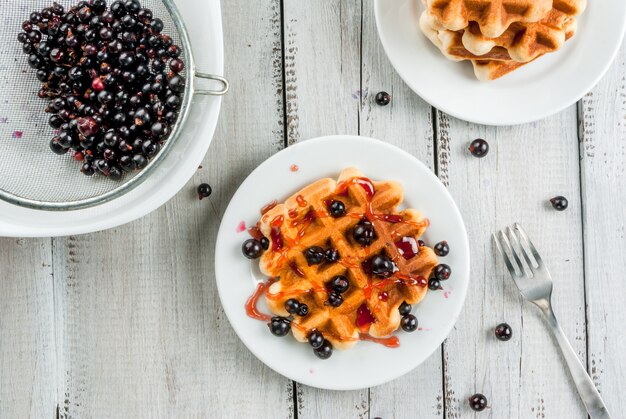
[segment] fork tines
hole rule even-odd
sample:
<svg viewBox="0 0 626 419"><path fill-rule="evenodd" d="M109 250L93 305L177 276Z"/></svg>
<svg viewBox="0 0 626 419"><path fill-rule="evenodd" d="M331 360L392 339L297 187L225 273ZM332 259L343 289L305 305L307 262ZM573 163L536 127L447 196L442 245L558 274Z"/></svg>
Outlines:
<svg viewBox="0 0 626 419"><path fill-rule="evenodd" d="M535 247L519 223L515 223L513 226L509 226L493 234L492 236L497 248L502 255L508 270L513 278L518 278L525 276L533 277L537 269L542 269L543 262ZM520 253L526 262L525 265L521 259Z"/></svg>

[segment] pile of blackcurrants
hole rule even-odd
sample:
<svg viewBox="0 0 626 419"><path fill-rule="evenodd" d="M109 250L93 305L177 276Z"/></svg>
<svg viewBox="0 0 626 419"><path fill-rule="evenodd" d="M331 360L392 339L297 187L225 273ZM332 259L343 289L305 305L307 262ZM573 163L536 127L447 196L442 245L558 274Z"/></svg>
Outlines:
<svg viewBox="0 0 626 419"><path fill-rule="evenodd" d="M50 148L57 154L70 153L77 161L82 162L81 172L89 176L98 173L115 180L122 178L124 171L143 169L160 150L178 116L186 81L179 73L184 69L180 47L174 44L170 36L163 34L163 21L136 0L114 1L108 8L105 0L79 1L67 11L58 3L31 14L29 19L22 24L23 31L18 36L31 67L37 70L36 76L43 84L37 96L50 100L45 111L51 114L49 123L56 133L50 142Z"/></svg>

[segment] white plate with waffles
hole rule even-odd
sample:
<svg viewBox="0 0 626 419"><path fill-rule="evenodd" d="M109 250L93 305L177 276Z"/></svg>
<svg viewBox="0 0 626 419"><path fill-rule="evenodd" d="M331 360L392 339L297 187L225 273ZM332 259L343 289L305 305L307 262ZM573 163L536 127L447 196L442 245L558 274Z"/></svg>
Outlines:
<svg viewBox="0 0 626 419"><path fill-rule="evenodd" d="M558 50L540 57L536 60L497 80L486 82L478 81L469 61L457 62L446 59L441 52L420 30L419 18L424 8L421 0L375 0L375 12L378 31L383 46L394 68L412 90L433 106L451 115L471 122L492 125L514 125L539 120L556 113L573 104L594 87L609 68L619 50L626 27L626 1L620 0L588 1L585 10L577 19L576 34Z"/></svg>
<svg viewBox="0 0 626 419"><path fill-rule="evenodd" d="M252 172L235 193L224 215L217 238L215 258L216 280L222 304L228 319L241 340L257 358L282 375L306 385L325 389L348 390L375 386L392 380L412 370L435 352L451 330L463 306L469 280L469 244L461 215L448 191L433 173L419 160L398 148L377 140L352 136L333 136L304 141L275 154ZM386 317L380 317L385 306L401 297L422 299L411 309L418 322L418 329L410 333L398 328L393 334L399 341L399 346L394 348L361 339L363 330L374 336L377 332L371 320L354 332L354 325L347 324L346 328L321 329L339 346L351 347L345 350L335 347L329 359L318 359L309 343L295 340L309 334L308 326L322 313L346 311L341 321L357 318L348 310L360 294L364 297L367 292L368 298L389 303L372 305L374 323L390 317L393 330L400 318L395 307ZM350 225L342 227L353 246L355 260L366 252L394 255L394 272L386 279L370 274L373 279L358 283L360 265L340 256L338 262L324 262L319 268L305 264L304 254L319 227L312 226L343 220ZM416 252L427 260L437 259L451 268L450 278L441 282L443 290L426 290L419 274L428 271L434 266L421 264L418 270L403 271L417 256L405 255L406 261L401 262L393 243L377 240L370 246L356 247L354 240L354 226L368 205L377 237L385 236L377 232L389 229L389 234L400 242L413 233L426 244ZM260 284L267 283L268 277L261 272L258 261L271 260L282 251L273 247L283 240L285 260L275 265L264 263L266 274L275 266L290 267L268 291L267 298L282 298L279 303L271 300L272 312L264 293L258 298L257 311L263 315L288 315L282 302L289 297L308 302L312 309L304 316L293 315L291 328L297 332L278 337L269 332L268 320L260 321L249 316L246 304ZM323 299L330 298L323 288L307 293L281 295L278 284L290 285L297 276L324 280L343 271L350 280L350 288L342 294L345 299L338 308L330 307ZM325 219L330 200L321 198L325 194L309 195L310 203L295 194L312 183L326 178L333 179L321 182L333 198L345 202L344 216ZM251 237L249 230L261 219L261 230L269 239L269 249L262 258L250 260L242 254L242 244ZM335 182L345 168L355 168L372 181L374 194L370 194L357 178L339 185ZM444 257L435 256L430 247L445 239L451 251ZM333 239L320 244L330 249L336 247L348 252L351 247L342 247L343 237L335 234ZM403 198L388 198L389 184L403 189ZM400 287L421 287L420 295L398 294ZM279 220L277 234L267 227L277 218L277 210L289 221ZM273 201L287 204L277 206L262 216L261 209ZM312 215L312 224L298 224ZM401 214L399 219L390 218L389 214ZM319 304L312 297L324 296ZM292 237L288 226L295 226ZM347 182L352 189L342 189ZM388 345L394 338L385 340Z"/></svg>

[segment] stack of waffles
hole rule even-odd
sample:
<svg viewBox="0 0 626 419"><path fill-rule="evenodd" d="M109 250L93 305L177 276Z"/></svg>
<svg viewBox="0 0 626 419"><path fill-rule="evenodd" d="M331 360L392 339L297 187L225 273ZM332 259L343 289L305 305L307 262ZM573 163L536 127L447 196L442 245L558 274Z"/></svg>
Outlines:
<svg viewBox="0 0 626 419"><path fill-rule="evenodd" d="M495 80L544 55L558 50L576 33L578 16L583 12L586 6L586 0L422 0L425 8L420 17L420 29L441 51L448 59L456 61L468 60L473 64L476 77L483 81Z"/></svg>

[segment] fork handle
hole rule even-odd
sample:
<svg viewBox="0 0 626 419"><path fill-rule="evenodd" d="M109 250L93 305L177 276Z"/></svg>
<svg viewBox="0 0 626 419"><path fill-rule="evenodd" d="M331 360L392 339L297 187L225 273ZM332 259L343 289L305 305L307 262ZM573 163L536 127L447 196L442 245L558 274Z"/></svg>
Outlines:
<svg viewBox="0 0 626 419"><path fill-rule="evenodd" d="M589 415L593 419L612 419L600 395L587 372L566 337L557 320L550 306L548 308L543 310L549 324L562 352L580 396L584 404Z"/></svg>

